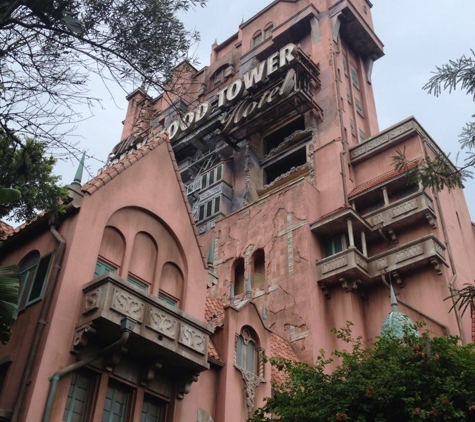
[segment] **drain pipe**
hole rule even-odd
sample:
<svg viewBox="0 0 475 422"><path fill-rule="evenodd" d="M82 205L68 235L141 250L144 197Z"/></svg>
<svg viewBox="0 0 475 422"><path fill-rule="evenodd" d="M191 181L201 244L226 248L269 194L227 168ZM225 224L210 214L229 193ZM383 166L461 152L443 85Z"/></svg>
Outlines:
<svg viewBox="0 0 475 422"><path fill-rule="evenodd" d="M23 406L27 387L30 385L30 378L33 366L35 362L40 342L44 328L48 322L46 319L48 315L52 299L55 291L59 273L61 269L61 265L64 255L66 243L65 239L60 235L55 226L51 226L50 231L53 236L59 244L56 251L55 260L48 282L40 314L31 344L27 360L22 377L19 390L12 415L11 422L18 422L21 410Z"/></svg>
<svg viewBox="0 0 475 422"><path fill-rule="evenodd" d="M128 340L130 335L131 326L132 322L127 319L121 320L122 332L121 337L116 341L98 352L80 361L74 363L62 369L49 378L50 386L48 395L42 420L42 422L49 422L50 420L52 410L58 383L63 376L68 375L88 365L111 352L121 348Z"/></svg>

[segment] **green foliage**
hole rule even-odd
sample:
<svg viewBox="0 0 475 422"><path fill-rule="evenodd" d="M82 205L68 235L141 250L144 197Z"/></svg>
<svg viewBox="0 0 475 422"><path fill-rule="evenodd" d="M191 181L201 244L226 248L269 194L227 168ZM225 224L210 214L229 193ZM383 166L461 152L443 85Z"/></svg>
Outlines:
<svg viewBox="0 0 475 422"><path fill-rule="evenodd" d="M463 188L463 183L466 178L471 176L471 172L465 168L457 168L449 161L448 157L443 154L437 155L433 158L426 156L424 161L415 167L411 167L405 156L403 151L398 150L392 158L396 170L400 172L406 172L410 183L420 183L425 187L430 187L439 192L445 188L449 190L456 188Z"/></svg>
<svg viewBox="0 0 475 422"><path fill-rule="evenodd" d="M0 270L0 341L5 344L9 341L11 334L11 327L16 319L18 310L18 301L19 283L20 275L17 273L18 267L14 265L13 266L1 267Z"/></svg>
<svg viewBox="0 0 475 422"><path fill-rule="evenodd" d="M55 159L47 156L45 143L28 139L22 143L17 137L14 143L0 129L0 186L17 189L21 193L21 197L14 201L0 204L0 219L8 216L17 222L30 220L37 214L38 210L49 210L52 215L63 211L62 200L66 198L67 192L65 188L58 186L60 177L52 174Z"/></svg>
<svg viewBox="0 0 475 422"><path fill-rule="evenodd" d="M274 386L275 395L268 399L264 407L258 410L250 421L257 422L277 420L281 422L316 422L339 421L368 422L444 421L475 421L475 391L473 384L475 373L475 355L474 344L461 346L457 337L442 337L430 338L426 333L419 337L408 335L402 340L393 337L379 338L371 345L364 344L360 338L352 339L349 326L342 330L335 331L337 337L347 342L350 350L336 351L328 358L322 350L314 366L277 358L271 358L271 363L288 374L287 383Z"/></svg>
<svg viewBox="0 0 475 422"><path fill-rule="evenodd" d="M444 154L438 154L432 159L426 155L424 163L417 167L409 170L410 181L420 182L426 187L430 187L438 191L445 189L451 189L463 186L463 180L473 177L470 169L475 166L475 154L472 150L475 146L475 121L467 123L459 136L459 142L462 149L466 149L466 154L463 166L454 166ZM460 59L450 60L448 64L438 65L433 75L423 88L437 97L447 90L449 93L459 88L469 94L475 101L475 61L474 57L463 55ZM409 165L403 152L398 151L397 155L392 158L397 170L403 171ZM472 56L475 56L475 52L471 50Z"/></svg>
<svg viewBox="0 0 475 422"><path fill-rule="evenodd" d="M90 95L87 84L91 73L98 75L105 81L113 81L129 91L142 85L155 91L166 91L165 83L176 65L188 58L189 46L199 38L196 33L187 31L175 14L195 6L204 6L206 0L56 0L14 0L0 2L0 126L8 136L12 134L48 142L50 149L66 148L69 153L77 151L74 144L66 143L64 135L68 133L69 123L81 119L76 106L97 104L100 100Z"/></svg>

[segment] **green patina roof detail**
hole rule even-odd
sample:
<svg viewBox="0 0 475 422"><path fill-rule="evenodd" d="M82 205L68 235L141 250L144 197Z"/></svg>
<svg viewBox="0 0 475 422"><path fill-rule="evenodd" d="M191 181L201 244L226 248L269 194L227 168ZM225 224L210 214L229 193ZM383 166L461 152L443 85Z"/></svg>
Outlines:
<svg viewBox="0 0 475 422"><path fill-rule="evenodd" d="M416 326L409 316L403 313L398 310L398 305L396 297L392 285L390 285L391 299L391 306L392 310L386 318L382 325L381 336L383 337L387 336L391 336L399 338L403 338L405 335L409 335L413 334L419 336L419 334Z"/></svg>

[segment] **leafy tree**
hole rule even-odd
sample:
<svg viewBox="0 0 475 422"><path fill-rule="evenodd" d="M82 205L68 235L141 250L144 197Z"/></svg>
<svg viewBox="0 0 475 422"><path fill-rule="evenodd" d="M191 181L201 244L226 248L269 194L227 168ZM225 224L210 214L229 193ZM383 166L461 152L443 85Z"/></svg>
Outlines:
<svg viewBox="0 0 475 422"><path fill-rule="evenodd" d="M186 58L190 43L197 39L197 34L186 31L176 13L198 5L203 6L207 0L14 0L0 2L0 127L13 143L15 137L29 137L41 142L51 150L57 147L65 148L70 153L76 152L75 145L67 142L64 136L68 129L61 129L80 117L74 108L80 104L92 105L97 99L90 95L87 85L90 73L98 74L105 80L112 80L125 87L145 85L159 91L166 91L166 82L173 68Z"/></svg>
<svg viewBox="0 0 475 422"><path fill-rule="evenodd" d="M393 158L397 171L407 171L411 181L420 182L426 187L431 187L438 191L445 188L452 189L456 187L462 187L465 179L472 176L471 170L475 165L475 154L473 150L475 146L475 120L466 124L459 137L461 148L468 151L463 165L459 167L452 164L444 154L440 154L432 158L427 156L424 163L417 167L408 169L408 163L403 152L399 151ZM437 97L447 90L449 93L458 88L464 91L475 100L475 52L471 50L472 56L464 56L455 60L450 60L448 64L437 66L434 74L423 88Z"/></svg>
<svg viewBox="0 0 475 422"><path fill-rule="evenodd" d="M20 275L17 273L18 267L14 265L13 266L1 267L0 270L0 341L5 344L8 342L11 336L11 328L17 317L18 309L18 299L19 283Z"/></svg>
<svg viewBox="0 0 475 422"><path fill-rule="evenodd" d="M28 139L22 143L18 138L14 138L14 142L0 130L0 187L17 189L22 197L6 202L0 202L0 219L8 217L18 222L31 220L39 210L49 210L52 214L63 211L62 201L66 198L67 193L66 189L57 185L61 177L51 174L56 160L47 154L47 143Z"/></svg>
<svg viewBox="0 0 475 422"><path fill-rule="evenodd" d="M16 319L18 310L18 298L20 275L17 271L18 269L16 265L10 265L12 266L0 267L0 341L5 344L9 341L11 334L11 327ZM0 204L5 204L20 199L20 193L18 190L6 188L0 188Z"/></svg>
<svg viewBox="0 0 475 422"><path fill-rule="evenodd" d="M473 344L461 346L457 337L442 337L430 338L426 333L419 337L408 334L401 340L395 337L380 337L370 346L363 344L360 338L352 340L349 327L334 332L349 344L350 351L334 351L331 357L326 357L322 350L315 366L278 359L271 359L273 365L287 373L288 381L281 385L274 385L275 394L268 399L264 407L255 412L251 422L260 422L276 420L282 422L319 422L340 421L367 422L442 421L475 421L475 390L472 385L475 374L475 352Z"/></svg>

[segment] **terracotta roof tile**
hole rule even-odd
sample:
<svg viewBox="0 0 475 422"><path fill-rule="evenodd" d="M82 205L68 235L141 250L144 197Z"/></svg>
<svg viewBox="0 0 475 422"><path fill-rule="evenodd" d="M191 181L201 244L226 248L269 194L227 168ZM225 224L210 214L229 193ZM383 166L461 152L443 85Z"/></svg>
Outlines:
<svg viewBox="0 0 475 422"><path fill-rule="evenodd" d="M112 180L135 162L149 153L167 139L166 136L157 136L135 151L126 156L121 160L108 168L87 183L82 187L82 191L92 194L101 188L108 182Z"/></svg>
<svg viewBox="0 0 475 422"><path fill-rule="evenodd" d="M328 213L321 216L317 221L318 222L326 219L330 217L348 209L351 209L352 207L348 205L344 205Z"/></svg>
<svg viewBox="0 0 475 422"><path fill-rule="evenodd" d="M14 228L8 224L2 221L0 221L0 240L4 240L10 236L14 233Z"/></svg>
<svg viewBox="0 0 475 422"><path fill-rule="evenodd" d="M192 225L204 265L207 267L206 257L201 245L198 240L199 236L194 220L193 214L186 195L186 190L183 184L175 158L171 144L168 137L168 132L156 136L147 142L140 148L124 157L123 159L106 169L100 174L84 185L81 190L92 195L98 190L125 170L155 149L164 142L166 143L168 152L170 156L177 180L178 180L182 194L182 197L185 204L190 221Z"/></svg>
<svg viewBox="0 0 475 422"><path fill-rule="evenodd" d="M219 299L207 297L205 305L205 321L210 324L216 329L218 327L223 327L224 323L224 306L223 302ZM208 357L222 362L218 351L211 338L208 344Z"/></svg>
<svg viewBox="0 0 475 422"><path fill-rule="evenodd" d="M46 212L42 211L43 212L38 213L33 219L27 222L26 222L15 228L12 227L5 223L0 221L0 240L5 240L13 236L17 233L24 229L28 226L40 219L46 215ZM2 233L2 229L3 231L6 225L9 229Z"/></svg>
<svg viewBox="0 0 475 422"><path fill-rule="evenodd" d="M350 198L355 196L378 185L386 182L404 173L404 171L390 170L392 171L387 172L358 186L351 191L348 196ZM409 170L419 165L422 159L418 159L408 163L407 170Z"/></svg>
<svg viewBox="0 0 475 422"><path fill-rule="evenodd" d="M292 349L288 341L274 333L271 333L271 357L281 357L289 360L296 361L300 361ZM272 367L271 378L273 382L281 384L286 381L286 376L285 372L279 370L273 366Z"/></svg>
<svg viewBox="0 0 475 422"><path fill-rule="evenodd" d="M220 361L221 360L216 348L214 344L210 338L208 345L208 355L209 359L210 357L212 358Z"/></svg>
<svg viewBox="0 0 475 422"><path fill-rule="evenodd" d="M205 307L205 320L208 324L212 324L213 328L222 327L224 324L224 305L222 301L218 299L207 297Z"/></svg>

